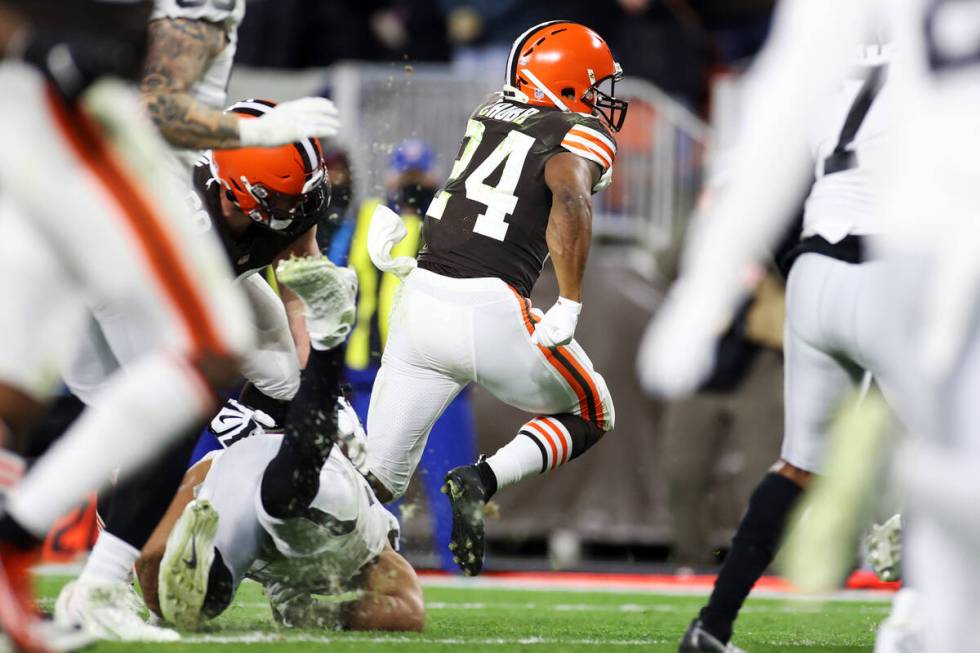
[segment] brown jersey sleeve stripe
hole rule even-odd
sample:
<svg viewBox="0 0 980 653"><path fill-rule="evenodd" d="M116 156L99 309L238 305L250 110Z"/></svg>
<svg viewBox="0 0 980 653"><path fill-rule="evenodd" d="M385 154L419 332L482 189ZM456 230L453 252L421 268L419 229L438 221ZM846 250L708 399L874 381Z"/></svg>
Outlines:
<svg viewBox="0 0 980 653"><path fill-rule="evenodd" d="M599 165L604 171L610 167L610 161L588 147L583 145L574 143L566 139L560 144L567 150Z"/></svg>
<svg viewBox="0 0 980 653"><path fill-rule="evenodd" d="M585 146L608 159L610 166L615 159L616 153L616 148L610 145L608 140L592 130L587 130L573 128L564 136L564 141L570 141Z"/></svg>
<svg viewBox="0 0 980 653"><path fill-rule="evenodd" d="M586 137L594 141L608 151L611 155L615 155L617 151L617 147L614 140L613 140L601 132L581 124L577 124L570 128L570 132L582 136Z"/></svg>

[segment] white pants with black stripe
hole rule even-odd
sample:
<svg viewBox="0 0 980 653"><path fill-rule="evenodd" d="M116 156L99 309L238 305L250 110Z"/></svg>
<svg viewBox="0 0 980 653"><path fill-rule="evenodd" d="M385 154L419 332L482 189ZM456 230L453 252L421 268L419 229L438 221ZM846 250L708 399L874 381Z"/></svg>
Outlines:
<svg viewBox="0 0 980 653"><path fill-rule="evenodd" d="M926 427L927 406L916 354L912 349L916 324L913 318L917 313L916 266L902 260L876 260L858 264L849 264L821 254L809 253L800 257L792 267L787 286L787 312L784 341L785 369L785 428L782 458L796 467L817 474L822 468L829 427L842 403L859 387L866 372L870 373L907 428L920 432Z"/></svg>
<svg viewBox="0 0 980 653"><path fill-rule="evenodd" d="M372 473L397 497L404 493L421 457L431 427L455 396L469 383L477 383L505 403L536 415L576 414L596 423L604 432L614 428L614 408L607 385L577 342L549 350L531 343L533 327L530 303L503 281L495 278L455 279L417 268L406 278L393 306L382 364L373 389L368 417L368 463ZM572 442L558 430L545 448L549 469L557 463L550 458L569 458Z"/></svg>

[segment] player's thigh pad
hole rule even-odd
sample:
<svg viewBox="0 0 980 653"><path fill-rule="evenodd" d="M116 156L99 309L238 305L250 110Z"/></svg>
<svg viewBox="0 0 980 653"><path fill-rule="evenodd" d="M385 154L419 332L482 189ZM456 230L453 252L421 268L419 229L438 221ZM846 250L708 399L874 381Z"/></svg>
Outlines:
<svg viewBox="0 0 980 653"><path fill-rule="evenodd" d="M838 410L863 377L863 370L841 357L838 336L825 328L829 311L849 311L849 306L826 300L827 284L837 262L819 255L809 254L801 257L793 267L787 286L787 313L784 340L784 380L785 426L781 457L794 466L810 472L819 472L822 468L827 440L827 432Z"/></svg>
<svg viewBox="0 0 980 653"><path fill-rule="evenodd" d="M367 422L368 442L368 466L374 476L397 497L404 493L419 462L432 426L452 400L474 376L473 349L473 305L486 301L486 280L452 279L416 268L406 279L393 305L381 367L372 390Z"/></svg>
<svg viewBox="0 0 980 653"><path fill-rule="evenodd" d="M85 313L78 288L45 239L40 236L30 222L30 217L11 205L8 197L0 201L0 277L6 281L0 287L0 304L4 306L3 317L0 321L0 383L8 384L38 399L48 396L58 383L61 371L70 357L74 339L83 326Z"/></svg>
<svg viewBox="0 0 980 653"><path fill-rule="evenodd" d="M25 210L74 277L88 290L92 303L121 307L136 330L153 334L158 345L181 350L213 350L241 353L250 347L253 334L248 322L249 309L241 291L230 284L231 271L215 235L197 233L188 207L182 202L188 187L174 184L168 149L142 114L135 96L123 89L105 85L102 95L88 94L90 109L86 114L68 110L48 92L44 81L33 69L13 61L0 64L0 110L6 118L0 124L0 144L5 152L19 152L19 156L0 159L0 182L19 207Z"/></svg>

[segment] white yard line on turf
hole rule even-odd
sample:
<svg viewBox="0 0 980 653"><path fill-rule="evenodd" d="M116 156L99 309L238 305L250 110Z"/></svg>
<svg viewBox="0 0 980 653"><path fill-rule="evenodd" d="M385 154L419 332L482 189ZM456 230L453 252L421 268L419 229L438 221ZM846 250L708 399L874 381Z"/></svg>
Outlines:
<svg viewBox="0 0 980 653"><path fill-rule="evenodd" d="M202 635L182 637L181 643L196 644L212 644L235 643L251 644L264 643L316 643L320 644L343 643L361 643L402 645L407 644L436 645L498 645L503 646L526 645L627 646L642 646L668 643L667 640L644 639L626 640L564 639L535 637L523 638L487 638L483 639L465 638L436 638L399 636L385 637L337 637L295 634L251 633L238 635Z"/></svg>

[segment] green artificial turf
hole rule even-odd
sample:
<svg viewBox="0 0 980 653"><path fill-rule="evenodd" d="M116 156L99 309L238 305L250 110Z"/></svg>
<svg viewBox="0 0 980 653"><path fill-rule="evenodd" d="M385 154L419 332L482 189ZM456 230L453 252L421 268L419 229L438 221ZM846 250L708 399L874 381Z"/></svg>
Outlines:
<svg viewBox="0 0 980 653"><path fill-rule="evenodd" d="M632 593L549 591L452 587L426 587L427 623L424 633L401 634L276 630L260 587L247 581L230 609L203 632L185 635L185 641L172 644L103 643L90 650L98 652L161 652L246 651L253 653L325 650L341 652L391 652L405 653L455 651L462 653L503 652L550 653L620 651L675 652L680 635L703 601L702 597ZM752 599L737 624L735 643L750 653L803 652L871 652L876 625L887 615L888 603L844 601L818 603L795 600ZM50 608L58 588L67 580L47 577L39 579L43 607Z"/></svg>

